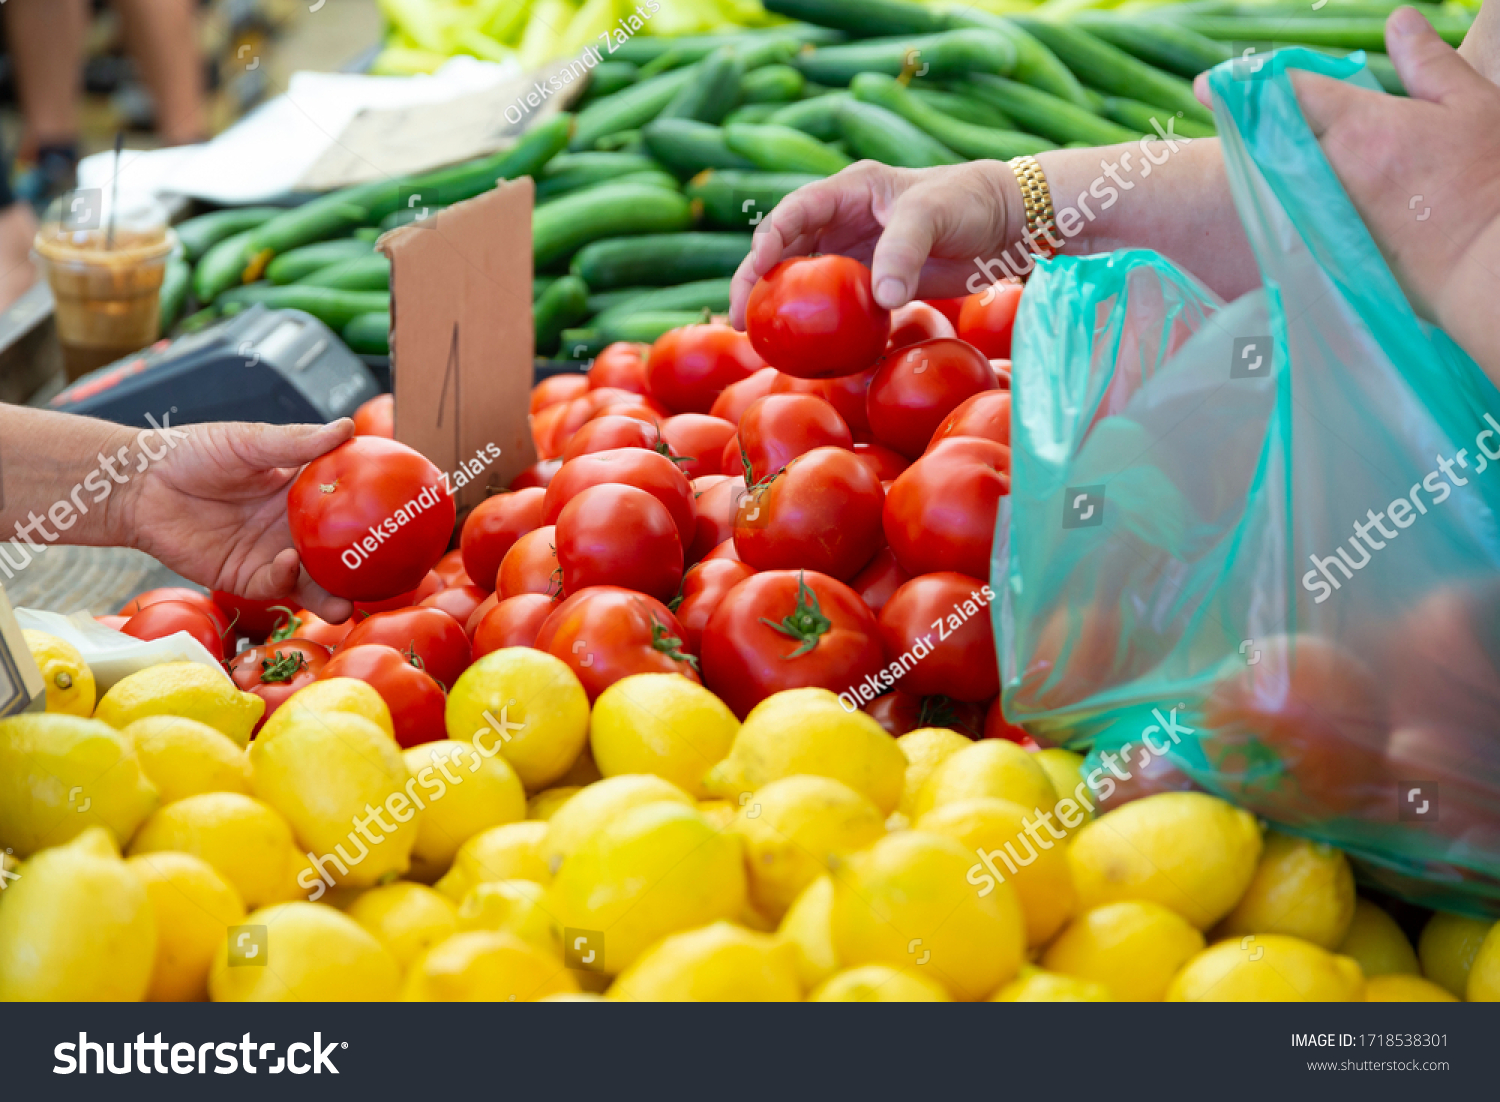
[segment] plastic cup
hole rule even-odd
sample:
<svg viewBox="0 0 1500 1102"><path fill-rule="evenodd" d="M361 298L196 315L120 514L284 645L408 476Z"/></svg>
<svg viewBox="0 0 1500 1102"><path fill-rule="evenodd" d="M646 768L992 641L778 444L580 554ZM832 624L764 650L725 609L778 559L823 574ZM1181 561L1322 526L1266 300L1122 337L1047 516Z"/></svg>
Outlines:
<svg viewBox="0 0 1500 1102"><path fill-rule="evenodd" d="M64 194L51 205L33 243L33 256L48 279L55 302L55 323L69 381L150 345L159 336L159 297L168 258L176 246L176 235L168 228L166 210L151 198L121 199L112 219L101 189L82 189Z"/></svg>

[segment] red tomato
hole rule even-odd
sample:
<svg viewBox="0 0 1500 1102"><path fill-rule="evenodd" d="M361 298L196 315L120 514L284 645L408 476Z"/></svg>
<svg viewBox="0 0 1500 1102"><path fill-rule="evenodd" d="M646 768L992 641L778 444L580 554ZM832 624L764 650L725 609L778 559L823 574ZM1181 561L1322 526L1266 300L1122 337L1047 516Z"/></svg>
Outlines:
<svg viewBox="0 0 1500 1102"><path fill-rule="evenodd" d="M937 339L910 346L883 361L870 386L866 404L874 439L912 459L922 454L943 419L969 396L996 388L996 377L988 362L970 346L956 339Z"/></svg>
<svg viewBox="0 0 1500 1102"><path fill-rule="evenodd" d="M572 404L572 400L547 406L529 416L529 425L533 444L539 457L544 460L557 457L569 434L561 434L561 427L564 416Z"/></svg>
<svg viewBox="0 0 1500 1102"><path fill-rule="evenodd" d="M559 458L544 459L524 470L511 481L508 490L517 491L533 487L546 489L562 464Z"/></svg>
<svg viewBox="0 0 1500 1102"><path fill-rule="evenodd" d="M839 693L854 691L865 677L874 675L884 663L878 623L858 595L841 582L813 571L778 570L755 574L739 583L724 596L704 627L702 641L705 684L742 719L754 705L774 693L791 688L817 686Z"/></svg>
<svg viewBox="0 0 1500 1102"><path fill-rule="evenodd" d="M231 659L228 666L231 677L239 689L259 695L266 703L265 712L255 726L254 733L258 733L265 723L289 696L314 681L329 661L329 649L314 641L303 639L290 639L286 641L248 648Z"/></svg>
<svg viewBox="0 0 1500 1102"><path fill-rule="evenodd" d="M612 387L644 394L648 392L646 381L646 357L650 351L651 345L643 343L618 341L606 346L594 360L587 376L590 388Z"/></svg>
<svg viewBox="0 0 1500 1102"><path fill-rule="evenodd" d="M471 614L464 623L465 634L472 640L477 627L487 613L497 605L500 599L497 593L491 592Z"/></svg>
<svg viewBox="0 0 1500 1102"><path fill-rule="evenodd" d="M634 417L609 413L586 422L567 443L562 453L562 460L566 462L581 455L627 447L643 448L671 456L662 434L661 423L647 421Z"/></svg>
<svg viewBox="0 0 1500 1102"><path fill-rule="evenodd" d="M759 570L809 569L842 580L853 578L881 545L884 494L873 471L850 451L824 446L797 457L772 481L751 491L743 500L734 525L734 541L741 560Z"/></svg>
<svg viewBox="0 0 1500 1102"><path fill-rule="evenodd" d="M649 420L662 420L668 415L667 409L647 396L612 387L602 387L561 404L555 412L541 411L532 417L532 434L539 453L545 459L559 456L570 439L582 426L595 417L619 409L621 413L630 412Z"/></svg>
<svg viewBox="0 0 1500 1102"><path fill-rule="evenodd" d="M622 448L581 456L565 463L547 490L543 508L544 524L553 524L569 500L588 487L608 483L621 483L645 490L664 504L674 518L683 547L690 546L695 528L695 513L692 488L685 474L665 455L639 448Z"/></svg>
<svg viewBox="0 0 1500 1102"><path fill-rule="evenodd" d="M746 310L746 325L751 345L767 363L787 374L802 378L822 378L849 375L869 369L883 353L890 330L890 312L877 305L872 294L870 270L857 260L837 255L784 259L763 276L751 291Z"/></svg>
<svg viewBox="0 0 1500 1102"><path fill-rule="evenodd" d="M726 387L720 394L709 411L710 415L721 418L737 426L744 410L755 400L772 392L772 386L781 375L775 368L764 367L748 377Z"/></svg>
<svg viewBox="0 0 1500 1102"><path fill-rule="evenodd" d="M868 439L870 429L866 406L866 394L876 371L872 369L856 374L824 379L800 379L777 372L770 394L804 394L821 398L831 404L843 420L855 440Z"/></svg>
<svg viewBox="0 0 1500 1102"><path fill-rule="evenodd" d="M268 643L288 641L294 638L318 643L331 650L337 647L354 627L354 618L339 624L331 624L305 609L298 609L278 623L278 627L268 637Z"/></svg>
<svg viewBox="0 0 1500 1102"><path fill-rule="evenodd" d="M215 623L220 635L226 635L230 632L233 615L215 603L213 598L197 590L185 587L165 587L145 591L122 607L119 614L128 618L150 605L164 601L179 601L194 606L209 616Z"/></svg>
<svg viewBox="0 0 1500 1102"><path fill-rule="evenodd" d="M872 612L878 616L891 595L912 577L901 568L890 548L884 545L870 561L849 583L865 602Z"/></svg>
<svg viewBox="0 0 1500 1102"><path fill-rule="evenodd" d="M872 700L861 708L896 738L915 730L929 727L948 728L974 740L980 739L984 730L985 714L984 705L954 701L942 696L919 697L899 690L893 690Z"/></svg>
<svg viewBox="0 0 1500 1102"><path fill-rule="evenodd" d="M472 635L475 660L494 651L511 647L533 647L543 622L557 606L558 600L545 594L523 593L500 602L488 611L478 622Z"/></svg>
<svg viewBox="0 0 1500 1102"><path fill-rule="evenodd" d="M587 376L572 374L564 374L548 377L533 387L530 399L529 412L535 414L549 406L563 403L581 396L590 389L591 383Z"/></svg>
<svg viewBox="0 0 1500 1102"><path fill-rule="evenodd" d="M133 614L120 630L126 635L142 640L161 639L178 632L184 632L202 644L214 659L223 663L226 656L225 645L218 625L212 616L197 605L175 600L160 600Z"/></svg>
<svg viewBox="0 0 1500 1102"><path fill-rule="evenodd" d="M106 627L117 631L121 630L128 621L129 617L116 614L108 614L94 617L95 621Z"/></svg>
<svg viewBox="0 0 1500 1102"><path fill-rule="evenodd" d="M968 296L961 296L954 298L922 300L936 309L956 328L958 324L963 304Z"/></svg>
<svg viewBox="0 0 1500 1102"><path fill-rule="evenodd" d="M685 633L684 637L689 651L696 654L701 649L702 631L708 620L723 598L734 586L756 572L753 568L740 562L723 559L717 559L697 564L683 576L681 591L681 598L673 610Z"/></svg>
<svg viewBox="0 0 1500 1102"><path fill-rule="evenodd" d="M644 404L646 400L643 396L640 400L633 402L612 402L595 411L585 423L585 427L591 422L607 417L634 419L656 429L668 415L655 406Z"/></svg>
<svg viewBox="0 0 1500 1102"><path fill-rule="evenodd" d="M1039 749L1038 743L1023 728L1009 722L1003 712L998 695L986 711L983 726L983 738L999 738L1019 744L1028 749ZM1059 796L1066 796L1068 793L1059 793Z"/></svg>
<svg viewBox="0 0 1500 1102"><path fill-rule="evenodd" d="M726 443L722 452L720 460L720 474L743 477L746 472L743 453L741 449L737 431Z"/></svg>
<svg viewBox="0 0 1500 1102"><path fill-rule="evenodd" d="M708 413L726 388L751 376L766 366L752 348L746 335L725 324L710 322L679 327L663 334L651 348L646 365L648 392L674 413Z"/></svg>
<svg viewBox="0 0 1500 1102"><path fill-rule="evenodd" d="M723 419L706 414L687 413L673 416L662 423L661 434L670 450L669 455L676 457L679 466L690 479L721 472L721 460L724 446L736 433L735 425Z"/></svg>
<svg viewBox="0 0 1500 1102"><path fill-rule="evenodd" d="M893 481L910 465L910 461L898 452L879 444L873 443L856 442L852 449L855 454L868 464L882 483Z"/></svg>
<svg viewBox="0 0 1500 1102"><path fill-rule="evenodd" d="M741 561L732 538L720 544L707 554L701 561L711 561L723 559L737 562Z"/></svg>
<svg viewBox="0 0 1500 1102"><path fill-rule="evenodd" d="M451 586L420 601L417 607L436 608L450 615L461 625L466 623L468 619L490 593L486 590L471 583L457 586Z"/></svg>
<svg viewBox="0 0 1500 1102"><path fill-rule="evenodd" d="M455 549L445 553L433 568L432 573L436 574L444 583L445 588L458 584L471 584L467 582L455 583L455 579L461 577L467 577L461 550Z"/></svg>
<svg viewBox="0 0 1500 1102"><path fill-rule="evenodd" d="M885 536L900 565L912 575L951 570L974 577L987 577L999 498L1009 491L1009 448L980 438L958 437L942 441L895 480L885 498L883 522Z"/></svg>
<svg viewBox="0 0 1500 1102"><path fill-rule="evenodd" d="M999 691L999 671L989 609L994 593L978 579L949 571L915 577L901 586L885 604L878 618L886 653L906 671L897 684L901 690L918 696L943 695L955 700L977 702L989 699Z"/></svg>
<svg viewBox="0 0 1500 1102"><path fill-rule="evenodd" d="M541 525L542 503L546 493L539 487L531 487L486 498L468 514L462 530L460 545L465 570L476 584L493 589L500 563L512 545L523 535Z"/></svg>
<svg viewBox="0 0 1500 1102"><path fill-rule="evenodd" d="M561 572L555 553L555 526L547 525L521 536L506 554L497 573L496 592L500 600L527 592L555 595L561 593Z"/></svg>
<svg viewBox="0 0 1500 1102"><path fill-rule="evenodd" d="M569 500L558 516L555 527L557 560L561 568L564 592L572 593L591 586L611 585L646 593L666 602L678 592L683 570L683 547L674 520L663 504L646 491L624 484L601 484L585 489Z"/></svg>
<svg viewBox="0 0 1500 1102"><path fill-rule="evenodd" d="M923 341L939 338L955 338L957 334L954 324L937 308L921 300L914 300L892 312L891 319L891 330L886 349L887 354Z"/></svg>
<svg viewBox="0 0 1500 1102"><path fill-rule="evenodd" d="M746 492L744 479L719 476L722 480L696 493L696 510L695 535L685 554L685 561L689 564L697 562L726 541L732 540L735 519Z"/></svg>
<svg viewBox="0 0 1500 1102"><path fill-rule="evenodd" d="M750 463L750 482L760 482L781 470L793 459L822 446L850 450L853 443L848 427L829 402L815 396L798 394L773 394L752 403L742 416L738 434L739 446Z"/></svg>
<svg viewBox="0 0 1500 1102"><path fill-rule="evenodd" d="M534 645L567 663L582 682L591 702L613 683L630 674L653 672L679 673L698 683L697 660L685 650L683 629L671 612L651 596L612 586L598 586L577 591L558 605L542 625Z"/></svg>
<svg viewBox="0 0 1500 1102"><path fill-rule="evenodd" d="M959 337L976 347L988 359L1010 358L1013 325L1024 287L1020 283L1002 282L993 285L984 292L968 296L964 301L957 324Z"/></svg>
<svg viewBox="0 0 1500 1102"><path fill-rule="evenodd" d="M441 577L434 571L429 571L420 584L413 590L382 601L355 602L352 620L356 623L377 613L412 607L428 597L446 588Z"/></svg>
<svg viewBox="0 0 1500 1102"><path fill-rule="evenodd" d="M307 464L288 491L287 508L294 543L310 576L331 594L358 601L381 601L416 587L447 549L457 512L441 471L421 454L401 444L377 437L356 437Z"/></svg>
<svg viewBox="0 0 1500 1102"><path fill-rule="evenodd" d="M1010 442L1010 424L1011 394L1005 390L990 390L971 396L950 412L936 429L927 447L928 452L941 440L953 437L978 437L992 440L1008 447Z"/></svg>
<svg viewBox="0 0 1500 1102"><path fill-rule="evenodd" d="M392 394L381 394L365 402L354 412L353 419L357 435L375 436L390 439L394 439L394 400Z"/></svg>
<svg viewBox="0 0 1500 1102"><path fill-rule="evenodd" d="M1012 362L1009 358L990 358L991 367L995 370L998 379L1000 388L1006 390L1011 390Z"/></svg>
<svg viewBox="0 0 1500 1102"><path fill-rule="evenodd" d="M368 643L341 648L318 675L320 680L344 677L363 681L375 689L390 710L396 742L404 748L446 738L447 734L444 719L446 699L443 689L433 677L410 663L406 655L391 646Z"/></svg>
<svg viewBox="0 0 1500 1102"><path fill-rule="evenodd" d="M469 641L458 621L439 608L418 607L377 614L357 624L340 646L340 651L366 644L381 644L395 648L428 673L442 686L451 687L472 661L472 653Z"/></svg>
<svg viewBox="0 0 1500 1102"><path fill-rule="evenodd" d="M284 606L277 602L253 600L226 592L214 590L211 596L212 602L237 634L243 635L257 641L264 640L275 628L284 613L280 611Z"/></svg>

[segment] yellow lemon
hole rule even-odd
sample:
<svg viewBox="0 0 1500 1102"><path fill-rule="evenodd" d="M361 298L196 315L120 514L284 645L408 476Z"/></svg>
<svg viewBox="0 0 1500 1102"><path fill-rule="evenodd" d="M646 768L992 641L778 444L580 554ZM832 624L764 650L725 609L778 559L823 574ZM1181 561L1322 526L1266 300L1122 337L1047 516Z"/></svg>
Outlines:
<svg viewBox="0 0 1500 1102"><path fill-rule="evenodd" d="M726 800L713 799L698 801L697 806L698 810L719 830L727 829L739 814L739 806Z"/></svg>
<svg viewBox="0 0 1500 1102"><path fill-rule="evenodd" d="M752 792L779 778L799 774L829 777L842 782L871 800L883 815L889 815L899 803L907 762L902 751L878 723L862 711L849 712L836 702L830 704L816 696L804 697L806 703L772 703L785 694L776 694L753 709L736 735L730 755L714 767L704 780L710 794L737 802L743 792Z"/></svg>
<svg viewBox="0 0 1500 1102"><path fill-rule="evenodd" d="M1456 1002L1461 1001L1438 985L1416 975L1400 973L1392 973L1368 977L1365 987L1365 1002Z"/></svg>
<svg viewBox="0 0 1500 1102"><path fill-rule="evenodd" d="M235 793L206 793L176 801L151 815L132 840L129 850L131 856L166 851L191 853L208 863L234 888L247 908L254 908L295 898L300 887L294 880L305 858L296 847L290 826L272 807L254 798Z"/></svg>
<svg viewBox="0 0 1500 1102"><path fill-rule="evenodd" d="M603 944L599 971L615 975L633 963L647 947L671 933L738 915L747 901L741 842L734 834L718 832L693 808L670 802L657 802L633 808L593 835L563 863L550 887L547 906L560 927L601 932Z"/></svg>
<svg viewBox="0 0 1500 1102"><path fill-rule="evenodd" d="M1237 938L1246 934L1287 934L1331 950L1337 948L1347 932L1354 913L1355 899L1353 873L1343 853L1332 846L1272 831L1267 833L1259 862L1245 894L1215 930L1216 938Z"/></svg>
<svg viewBox="0 0 1500 1102"><path fill-rule="evenodd" d="M402 755L410 776L418 781L418 794L425 806L420 811L417 836L411 852L410 878L430 883L447 871L459 847L468 839L489 828L523 820L526 815L526 797L520 781L509 764L497 754L487 756L473 744L443 739L407 748Z"/></svg>
<svg viewBox="0 0 1500 1102"><path fill-rule="evenodd" d="M544 996L534 1001L541 1002L598 1002L607 1003L611 1001L602 995L586 992L566 992L564 993Z"/></svg>
<svg viewBox="0 0 1500 1102"><path fill-rule="evenodd" d="M199 721L173 716L150 716L129 724L121 732L133 745L146 775L158 791L162 805L193 795L216 791L237 792L248 795L251 791L251 771L247 753L221 732Z"/></svg>
<svg viewBox="0 0 1500 1102"><path fill-rule="evenodd" d="M773 1002L800 1001L802 993L797 978L793 950L773 938L722 921L666 937L622 972L610 988L607 996L618 1001L707 1002Z"/></svg>
<svg viewBox="0 0 1500 1102"><path fill-rule="evenodd" d="M882 815L873 803L847 785L827 777L796 775L775 780L751 795L730 827L744 839L751 903L764 915L777 922L803 890L828 870L829 861L867 847L886 832Z"/></svg>
<svg viewBox="0 0 1500 1102"><path fill-rule="evenodd" d="M1426 924L1419 937L1417 950L1423 976L1460 998L1465 998L1471 965L1492 927L1492 922L1444 912L1435 912Z"/></svg>
<svg viewBox="0 0 1500 1102"><path fill-rule="evenodd" d="M345 913L384 945L404 971L425 951L458 931L457 910L451 900L424 885L405 881L396 881L361 892L345 909Z"/></svg>
<svg viewBox="0 0 1500 1102"><path fill-rule="evenodd" d="M1047 970L1101 984L1122 1001L1161 1001L1176 971L1204 948L1204 936L1177 913L1157 903L1144 899L1102 905L1080 915L1050 945L1040 961Z"/></svg>
<svg viewBox="0 0 1500 1102"><path fill-rule="evenodd" d="M1059 817L1073 818L1075 814L1086 820L1092 818L1094 801L1086 782L1083 768L1084 758L1079 754L1060 748L1044 748L1034 753L1033 758L1047 775L1059 800Z"/></svg>
<svg viewBox="0 0 1500 1102"><path fill-rule="evenodd" d="M114 684L98 703L95 717L119 730L146 716L170 715L199 720L220 731L241 747L245 746L265 710L265 702L260 696L239 690L223 671L195 662L180 661L159 664L131 674Z"/></svg>
<svg viewBox="0 0 1500 1102"><path fill-rule="evenodd" d="M1215 797L1193 792L1173 792L1149 796L1126 804L1083 826L1074 836L1068 852L1080 909L1090 909L1105 903L1134 899L1152 900L1174 909L1200 929L1207 929L1233 909L1253 878L1261 850L1261 837L1254 816Z"/></svg>
<svg viewBox="0 0 1500 1102"><path fill-rule="evenodd" d="M325 872L333 868L335 882L355 886L371 886L390 874L405 873L420 826L419 801L424 803L393 739L368 719L347 712L327 712L314 715L300 715L273 731L263 730L249 749L255 795L277 810L291 825L300 845L319 859Z"/></svg>
<svg viewBox="0 0 1500 1102"><path fill-rule="evenodd" d="M1012 883L1025 916L1028 945L1035 948L1048 942L1073 913L1074 895L1066 851L1066 833L1050 834L1020 805L990 796L942 804L922 816L914 827L953 838L977 859L966 874L966 881L977 886L981 895L990 892L998 881Z"/></svg>
<svg viewBox="0 0 1500 1102"><path fill-rule="evenodd" d="M833 975L809 994L808 1002L951 1002L951 998L943 987L919 975L914 969L900 970L881 964L868 964Z"/></svg>
<svg viewBox="0 0 1500 1102"><path fill-rule="evenodd" d="M48 848L22 864L0 898L0 1001L139 1001L150 989L158 938L148 891L120 858L111 834L102 827L91 827L65 845Z"/></svg>
<svg viewBox="0 0 1500 1102"><path fill-rule="evenodd" d="M45 632L27 629L22 632L26 644L41 673L45 686L47 712L68 714L84 718L92 716L96 700L96 685L94 675L76 648L65 640Z"/></svg>
<svg viewBox="0 0 1500 1102"><path fill-rule="evenodd" d="M560 786L543 790L530 798L527 803L527 818L542 822L548 822L574 796L583 790L583 786Z"/></svg>
<svg viewBox="0 0 1500 1102"><path fill-rule="evenodd" d="M585 745L567 771L557 782L557 786L568 786L583 787L597 782L603 778L589 746Z"/></svg>
<svg viewBox="0 0 1500 1102"><path fill-rule="evenodd" d="M804 989L812 990L837 971L840 964L832 940L831 916L834 898L834 886L831 876L823 875L809 885L786 912L778 929L778 936L796 950L795 961L799 977Z"/></svg>
<svg viewBox="0 0 1500 1102"><path fill-rule="evenodd" d="M1170 983L1167 1001L1226 1001L1325 1002L1362 1001L1366 984L1357 963L1351 958L1336 955L1301 939L1275 934L1269 935L1246 935L1240 939L1220 942L1204 950L1187 963Z"/></svg>
<svg viewBox="0 0 1500 1102"><path fill-rule="evenodd" d="M1361 898L1356 900L1353 918L1337 951L1356 960L1367 978L1397 973L1420 975L1420 966L1416 953L1405 933L1392 917L1372 902Z"/></svg>
<svg viewBox="0 0 1500 1102"><path fill-rule="evenodd" d="M1109 988L1103 984L1080 978L1051 972L1027 964L1014 980L1000 988L990 1000L997 1002L1102 1002L1113 1001L1113 996Z"/></svg>
<svg viewBox="0 0 1500 1102"><path fill-rule="evenodd" d="M401 970L393 954L373 935L347 915L332 908L298 900L252 911L219 945L209 977L210 997L216 1002L337 1002L390 1001L398 996Z"/></svg>
<svg viewBox="0 0 1500 1102"><path fill-rule="evenodd" d="M548 833L548 823L539 821L525 821L492 828L472 837L460 847L448 871L434 887L455 903L461 903L471 889L479 883L516 879L547 883L552 877L541 851Z"/></svg>
<svg viewBox="0 0 1500 1102"><path fill-rule="evenodd" d="M431 949L412 966L402 995L406 1001L535 1001L550 995L577 992L577 983L560 961L511 933L485 930L458 933Z"/></svg>
<svg viewBox="0 0 1500 1102"><path fill-rule="evenodd" d="M560 958L561 948L558 938L559 932L546 905L546 887L538 882L514 879L477 884L465 897L457 912L459 931L492 930L508 932Z"/></svg>
<svg viewBox="0 0 1500 1102"><path fill-rule="evenodd" d="M1500 931L1500 922L1492 925L1474 957L1468 974L1465 997L1472 1002L1500 1002Z"/></svg>
<svg viewBox="0 0 1500 1102"><path fill-rule="evenodd" d="M61 845L90 827L101 826L109 830L118 845L123 845L158 804L158 794L143 772L133 745L116 730L100 721L62 714L30 713L0 720L0 848L11 848L21 859L45 848Z"/></svg>
<svg viewBox="0 0 1500 1102"><path fill-rule="evenodd" d="M972 745L972 741L952 729L929 727L916 729L898 737L895 741L907 760L902 793L898 806L899 812L911 819L917 795L926 779L941 762L953 754Z"/></svg>
<svg viewBox="0 0 1500 1102"><path fill-rule="evenodd" d="M698 797L708 795L702 784L705 773L727 755L740 724L728 707L707 689L676 673L646 673L625 677L608 687L596 700L590 721L590 744L600 772L607 777L625 774L653 774Z"/></svg>
<svg viewBox="0 0 1500 1102"><path fill-rule="evenodd" d="M581 789L560 806L547 820L549 829L542 853L554 874L566 858L596 832L630 808L661 801L675 802L692 808L694 801L685 791L661 777L649 774L622 774L613 776Z"/></svg>
<svg viewBox="0 0 1500 1102"><path fill-rule="evenodd" d="M190 854L165 851L131 857L125 864L146 888L156 926L158 946L147 999L153 1001L202 1001L208 998L208 976L215 952L224 941L229 927L241 923L246 913L238 894L223 876L208 863Z"/></svg>
<svg viewBox="0 0 1500 1102"><path fill-rule="evenodd" d="M589 701L580 681L566 664L547 653L526 647L505 648L481 657L466 669L449 692L444 720L450 738L474 742L483 750L494 746L514 769L529 793L545 789L564 775L577 758L588 737Z"/></svg>
<svg viewBox="0 0 1500 1102"><path fill-rule="evenodd" d="M1025 808L1029 814L1037 812L1050 816L1057 802L1057 796L1046 773L1032 755L1016 744L1003 739L986 739L971 744L944 759L931 771L918 793L913 805L914 820L946 802L983 797L1006 799Z"/></svg>
<svg viewBox="0 0 1500 1102"><path fill-rule="evenodd" d="M264 739L295 725L313 722L315 716L330 712L339 712L355 715L369 720L394 740L394 728L391 714L384 700L370 684L354 678L333 678L315 681L290 696L267 721L257 739Z"/></svg>
<svg viewBox="0 0 1500 1102"><path fill-rule="evenodd" d="M764 719L773 713L783 709L793 712L824 706L840 706L837 694L827 689L816 687L803 687L779 692L772 695L753 707L746 717L746 721L753 719Z"/></svg>
<svg viewBox="0 0 1500 1102"><path fill-rule="evenodd" d="M848 966L879 962L898 969L917 967L960 1000L981 1000L1016 973L1025 953L1025 922L1013 888L1003 882L982 896L965 880L974 856L951 838L920 831L908 831L884 836L868 849L849 857L834 871L834 898L831 919L833 941L839 960Z"/></svg>

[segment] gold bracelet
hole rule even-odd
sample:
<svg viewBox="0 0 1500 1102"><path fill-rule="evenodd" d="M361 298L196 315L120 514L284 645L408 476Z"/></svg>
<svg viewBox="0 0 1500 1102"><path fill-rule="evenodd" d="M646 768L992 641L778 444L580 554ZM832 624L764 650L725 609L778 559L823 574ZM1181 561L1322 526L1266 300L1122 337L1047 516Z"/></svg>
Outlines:
<svg viewBox="0 0 1500 1102"><path fill-rule="evenodd" d="M1018 156L1007 162L1014 174L1021 191L1026 219L1024 239L1032 251L1043 258L1050 257L1062 249L1063 240L1054 233L1056 221L1050 189L1044 173L1035 156Z"/></svg>

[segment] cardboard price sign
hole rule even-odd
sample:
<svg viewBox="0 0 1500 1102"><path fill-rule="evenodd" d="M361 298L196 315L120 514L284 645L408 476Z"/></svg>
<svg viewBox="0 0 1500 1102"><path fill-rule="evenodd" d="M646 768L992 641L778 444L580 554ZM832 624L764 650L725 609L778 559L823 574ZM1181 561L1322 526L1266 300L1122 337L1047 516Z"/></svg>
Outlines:
<svg viewBox="0 0 1500 1102"><path fill-rule="evenodd" d="M531 309L533 180L525 176L384 235L376 246L391 259L391 357L396 439L416 449L447 473L459 506L474 506L536 461L528 417L534 342Z"/></svg>
<svg viewBox="0 0 1500 1102"><path fill-rule="evenodd" d="M26 643L3 586L0 584L0 718L28 710L40 710L45 698L45 683Z"/></svg>

